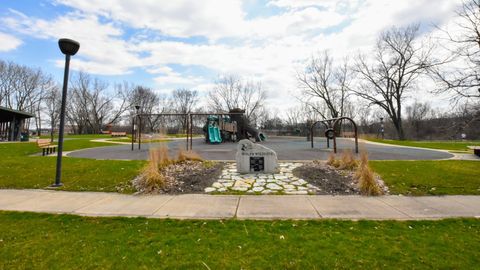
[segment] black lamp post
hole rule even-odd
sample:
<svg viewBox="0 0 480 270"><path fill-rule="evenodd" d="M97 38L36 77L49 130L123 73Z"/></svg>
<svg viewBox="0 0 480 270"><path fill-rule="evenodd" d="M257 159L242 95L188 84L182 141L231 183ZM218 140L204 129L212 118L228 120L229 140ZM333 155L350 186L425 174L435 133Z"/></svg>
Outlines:
<svg viewBox="0 0 480 270"><path fill-rule="evenodd" d="M380 130L382 138L383 141L384 137L384 119L382 116L380 119L381 126Z"/></svg>
<svg viewBox="0 0 480 270"><path fill-rule="evenodd" d="M136 113L136 118L138 118L138 125L137 123L138 127L137 126L138 133L138 149L142 148L141 147L141 117L139 113L140 107L141 109L140 105L135 105Z"/></svg>
<svg viewBox="0 0 480 270"><path fill-rule="evenodd" d="M135 110L136 108L136 112L134 116L133 118L132 116L132 133L131 148L132 152L134 149L134 143L136 140L136 129L135 127L136 123L136 119L138 116L138 114L140 107L139 105L134 105Z"/></svg>
<svg viewBox="0 0 480 270"><path fill-rule="evenodd" d="M55 182L51 187L59 187L63 185L61 182L62 155L63 149L64 129L66 100L68 84L70 57L74 55L78 52L80 45L78 42L70 39L59 39L58 43L61 51L66 56L65 61L64 78L62 94L60 117L59 135L58 142L57 160L56 169L56 175Z"/></svg>

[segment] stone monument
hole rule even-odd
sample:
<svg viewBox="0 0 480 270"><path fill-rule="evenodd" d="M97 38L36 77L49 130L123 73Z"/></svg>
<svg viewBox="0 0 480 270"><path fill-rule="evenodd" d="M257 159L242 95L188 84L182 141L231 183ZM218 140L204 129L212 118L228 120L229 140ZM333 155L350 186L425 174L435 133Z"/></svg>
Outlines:
<svg viewBox="0 0 480 270"><path fill-rule="evenodd" d="M236 158L237 168L238 173L275 173L277 170L277 156L275 152L271 149L259 144L254 143L248 139L244 139L239 141L237 148Z"/></svg>

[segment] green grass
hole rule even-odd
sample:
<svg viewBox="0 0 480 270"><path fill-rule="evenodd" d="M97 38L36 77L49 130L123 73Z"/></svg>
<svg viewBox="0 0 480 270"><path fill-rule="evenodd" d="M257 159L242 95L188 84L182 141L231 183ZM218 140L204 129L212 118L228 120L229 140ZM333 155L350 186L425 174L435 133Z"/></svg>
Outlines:
<svg viewBox="0 0 480 270"><path fill-rule="evenodd" d="M103 142L95 142L90 140L109 138L111 137L104 135L98 135L92 134L94 135L69 135L65 136L64 145L64 151L70 151L87 148L107 146L116 146L115 144ZM58 145L58 142L54 141L53 144ZM40 152L41 150L37 148L37 152ZM46 136L42 136L43 139ZM0 146L1 148L1 143Z"/></svg>
<svg viewBox="0 0 480 270"><path fill-rule="evenodd" d="M471 151L466 146L480 146L480 141L412 141L406 140L402 141L398 140L384 140L380 139L368 138L369 141L397 145L405 146L420 147L434 149L438 149L458 151Z"/></svg>
<svg viewBox="0 0 480 270"><path fill-rule="evenodd" d="M480 161L446 160L440 161L369 161L372 168L380 175L390 189L392 194L419 195L426 195L465 194L480 195Z"/></svg>
<svg viewBox="0 0 480 270"><path fill-rule="evenodd" d="M144 161L98 160L64 157L62 164L62 181L64 185L61 189L65 190L80 191L86 190L91 191L107 191L129 193L133 192L132 188L129 183L138 173L139 169L146 163ZM0 188L44 188L53 183L55 176L56 157L29 156L41 151L36 145L36 143L9 143L5 144L0 144L0 152L2 156L0 171ZM110 146L115 144L90 142L90 138L84 137L65 141L64 150L68 151L91 147L102 146Z"/></svg>
<svg viewBox="0 0 480 270"><path fill-rule="evenodd" d="M69 138L84 139L96 139L111 138L111 135L103 134L81 134L79 135L65 135L65 138ZM39 137L44 139L47 138L49 139L51 137L48 135L43 135ZM58 135L54 135L54 138L57 139L58 137Z"/></svg>
<svg viewBox="0 0 480 270"><path fill-rule="evenodd" d="M476 269L480 263L480 221L473 219L457 219L437 221L341 221L335 220L313 221L193 221L161 220L138 218L92 218L64 215L0 212L0 269L138 269L357 269Z"/></svg>

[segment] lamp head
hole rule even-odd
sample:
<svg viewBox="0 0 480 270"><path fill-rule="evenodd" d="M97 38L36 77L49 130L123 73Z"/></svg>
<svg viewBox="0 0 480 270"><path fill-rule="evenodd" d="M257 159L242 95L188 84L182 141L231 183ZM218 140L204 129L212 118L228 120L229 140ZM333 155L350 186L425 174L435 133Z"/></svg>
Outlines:
<svg viewBox="0 0 480 270"><path fill-rule="evenodd" d="M58 43L61 51L63 54L72 56L76 54L78 51L80 46L79 42L75 41L71 39L61 38L63 39L59 39Z"/></svg>
<svg viewBox="0 0 480 270"><path fill-rule="evenodd" d="M135 105L135 109L138 111L140 108L140 106L139 105Z"/></svg>

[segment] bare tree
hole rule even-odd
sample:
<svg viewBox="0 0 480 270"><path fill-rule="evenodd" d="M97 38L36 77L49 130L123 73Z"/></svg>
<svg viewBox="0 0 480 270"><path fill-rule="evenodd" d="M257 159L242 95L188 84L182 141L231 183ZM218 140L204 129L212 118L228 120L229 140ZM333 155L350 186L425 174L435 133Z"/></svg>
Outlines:
<svg viewBox="0 0 480 270"><path fill-rule="evenodd" d="M264 104L267 94L260 82L246 81L239 77L232 75L226 75L216 81L215 86L209 93L209 105L215 108L215 110L225 112L237 108L245 110L245 115L249 121L256 122L264 112Z"/></svg>
<svg viewBox="0 0 480 270"><path fill-rule="evenodd" d="M0 104L8 108L32 112L35 112L35 106L41 98L42 93L40 88L46 83L47 78L40 69L35 69L9 62L8 63L1 61L0 64L0 94L1 92Z"/></svg>
<svg viewBox="0 0 480 270"><path fill-rule="evenodd" d="M62 93L60 89L57 84L56 86L51 88L47 89L44 97L44 110L48 118L48 123L50 127L50 134L52 143L54 139L54 131L58 124L60 114L61 98Z"/></svg>
<svg viewBox="0 0 480 270"><path fill-rule="evenodd" d="M352 76L351 71L346 61L339 66L335 66L333 58L330 56L328 51L323 51L318 57L312 56L309 63L303 72L297 73L297 79L305 97L304 102L318 113L324 118L333 118L345 116L348 100L349 90ZM323 108L318 108L319 103L324 104L327 109L328 114L323 113Z"/></svg>
<svg viewBox="0 0 480 270"><path fill-rule="evenodd" d="M405 137L402 121L402 105L405 99L405 93L415 88L418 78L425 73L426 69L436 65L431 61L432 46L425 44L419 44L416 39L418 34L419 25L411 25L404 28L391 28L390 30L383 32L377 42L376 49L373 55L373 59L368 59L363 55L358 56L355 69L360 77L361 82L358 89L354 90L355 94L369 102L370 104L378 106L387 113L395 128L398 138L403 140Z"/></svg>
<svg viewBox="0 0 480 270"><path fill-rule="evenodd" d="M299 124L304 122L304 112L302 107L300 106L294 106L296 107L292 107L286 110L286 118L285 122L288 126L297 128L299 125Z"/></svg>
<svg viewBox="0 0 480 270"><path fill-rule="evenodd" d="M67 117L78 133L99 133L105 125L111 124L119 121L122 114L131 106L129 96L130 98L129 87L116 87L114 94L108 92L108 84L96 78L92 78L87 74L82 71L72 76L71 89L71 93L69 105L67 109Z"/></svg>
<svg viewBox="0 0 480 270"><path fill-rule="evenodd" d="M462 8L456 13L458 15L455 32L443 30L446 35L450 45L453 45L453 49L448 48L452 53L452 58L448 66L437 67L431 70L437 80L439 88L438 92L454 92L453 98L457 101L461 98L480 98L480 0L467 0L463 2Z"/></svg>
<svg viewBox="0 0 480 270"><path fill-rule="evenodd" d="M166 112L169 107L168 105L169 103L165 95L160 95L156 93L150 88L143 86L136 86L133 91L132 95L133 105L139 105L141 113L149 115L148 117L144 117L145 121L144 123L149 130L153 131L159 129L159 124L163 123L164 118L155 114L160 114ZM131 115L136 114L132 107L130 113Z"/></svg>
<svg viewBox="0 0 480 270"><path fill-rule="evenodd" d="M412 132L414 136L416 139L420 138L420 135L422 127L422 122L433 112L429 103L424 103L416 101L414 103L406 107L407 120L409 125L411 126Z"/></svg>
<svg viewBox="0 0 480 270"><path fill-rule="evenodd" d="M186 114L191 113L197 108L199 99L198 95L198 91L194 90L184 89L177 89L172 92L171 101L173 109L176 113ZM187 120L181 117L179 121L180 121L182 126L182 130L186 132L186 128Z"/></svg>

